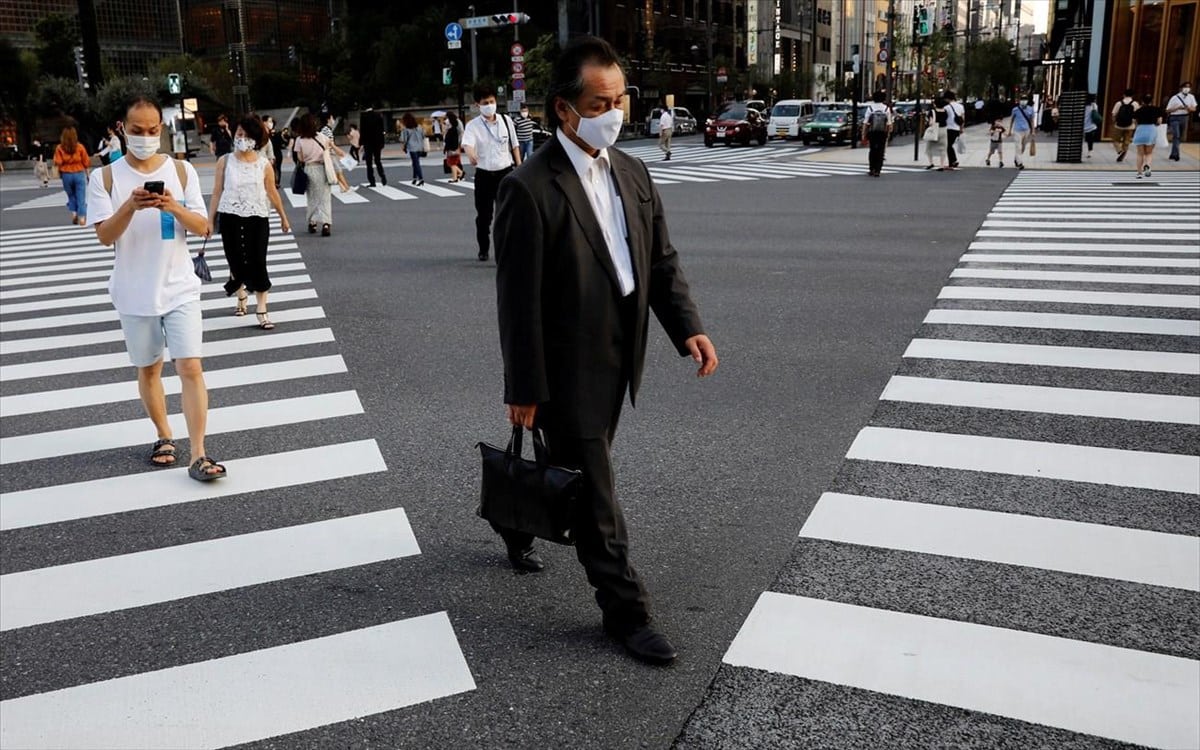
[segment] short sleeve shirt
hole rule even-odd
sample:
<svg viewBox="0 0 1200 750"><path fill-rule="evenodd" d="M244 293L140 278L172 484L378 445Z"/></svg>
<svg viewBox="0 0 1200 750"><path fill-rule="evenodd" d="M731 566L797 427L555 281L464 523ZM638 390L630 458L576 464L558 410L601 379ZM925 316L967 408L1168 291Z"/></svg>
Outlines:
<svg viewBox="0 0 1200 750"><path fill-rule="evenodd" d="M109 282L109 291L115 308L120 314L135 316L161 316L187 303L200 299L201 283L196 275L186 242L186 232L177 219L156 209L136 210L128 227L116 240L114 266ZM135 189L152 180L161 180L166 188L191 211L203 217L207 216L197 173L191 163L183 163L188 182L186 190L181 185L172 159L166 157L160 167L150 173L136 172L124 158L111 165L112 193L105 193L102 169L93 170L88 188L88 224L96 225L112 217L118 207L124 203ZM162 238L168 233L174 236L169 239Z"/></svg>
<svg viewBox="0 0 1200 750"><path fill-rule="evenodd" d="M674 118L670 110L664 109L660 116L659 122L660 130L670 129L673 128Z"/></svg>
<svg viewBox="0 0 1200 750"><path fill-rule="evenodd" d="M497 114L491 123L483 116L476 117L468 122L464 130L461 143L462 146L475 148L478 161L478 168L487 171L499 171L514 165L512 151L517 145L515 134L506 117Z"/></svg>

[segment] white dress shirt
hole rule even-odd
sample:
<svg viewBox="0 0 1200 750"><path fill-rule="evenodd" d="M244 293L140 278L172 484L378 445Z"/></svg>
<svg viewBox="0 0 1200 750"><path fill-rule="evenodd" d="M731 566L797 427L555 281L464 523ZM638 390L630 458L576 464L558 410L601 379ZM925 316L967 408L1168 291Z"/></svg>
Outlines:
<svg viewBox="0 0 1200 750"><path fill-rule="evenodd" d="M491 123L482 115L469 121L464 128L461 144L464 148L473 147L478 161L477 168L487 171L499 171L514 166L512 150L517 147L515 132L509 126L507 120L503 115L497 114Z"/></svg>
<svg viewBox="0 0 1200 750"><path fill-rule="evenodd" d="M1184 94L1181 90L1171 96L1167 102L1167 116L1186 116L1198 106L1195 97L1190 93Z"/></svg>
<svg viewBox="0 0 1200 750"><path fill-rule="evenodd" d="M622 199L618 194L612 172L607 149L600 150L596 157L592 157L567 137L560 126L555 135L574 166L601 230L617 274L621 296L627 296L634 291L635 282Z"/></svg>
<svg viewBox="0 0 1200 750"><path fill-rule="evenodd" d="M672 129L673 127L674 119L673 114L670 109L663 109L659 119L660 130Z"/></svg>

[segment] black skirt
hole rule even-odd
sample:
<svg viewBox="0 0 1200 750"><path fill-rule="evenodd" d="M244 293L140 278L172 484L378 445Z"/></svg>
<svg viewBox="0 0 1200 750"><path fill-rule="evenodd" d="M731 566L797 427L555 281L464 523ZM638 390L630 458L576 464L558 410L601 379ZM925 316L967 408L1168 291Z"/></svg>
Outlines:
<svg viewBox="0 0 1200 750"><path fill-rule="evenodd" d="M227 296L232 295L243 285L248 292L267 292L272 285L267 272L267 251L270 230L268 218L259 216L245 217L227 213L219 213L217 219L223 247L229 266L231 278L224 286Z"/></svg>

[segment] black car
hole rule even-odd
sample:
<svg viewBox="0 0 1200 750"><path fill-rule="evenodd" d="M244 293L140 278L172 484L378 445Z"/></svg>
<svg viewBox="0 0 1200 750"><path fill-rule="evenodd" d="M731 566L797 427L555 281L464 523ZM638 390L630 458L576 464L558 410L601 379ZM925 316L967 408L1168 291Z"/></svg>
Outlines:
<svg viewBox="0 0 1200 750"><path fill-rule="evenodd" d="M768 136L766 122L759 112L742 104L737 104L726 108L706 122L704 139L705 147L711 147L719 141L731 146L737 143L748 146L754 140L761 146L766 144Z"/></svg>

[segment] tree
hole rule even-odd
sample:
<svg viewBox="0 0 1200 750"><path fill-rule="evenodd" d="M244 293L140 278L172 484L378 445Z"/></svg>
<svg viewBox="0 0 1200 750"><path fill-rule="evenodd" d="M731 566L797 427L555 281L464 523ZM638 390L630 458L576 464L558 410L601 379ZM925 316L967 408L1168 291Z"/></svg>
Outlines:
<svg viewBox="0 0 1200 750"><path fill-rule="evenodd" d="M47 117L70 117L82 122L92 119L92 111L88 100L74 79L42 76L33 94L33 101L36 114Z"/></svg>
<svg viewBox="0 0 1200 750"><path fill-rule="evenodd" d="M76 75L73 50L80 38L76 17L52 12L36 22L34 28L37 41L36 52L41 74L49 77L75 79Z"/></svg>
<svg viewBox="0 0 1200 750"><path fill-rule="evenodd" d="M969 92L994 98L999 87L1008 88L1020 81L1020 70L1016 52L1008 41L1002 38L995 38L971 46L967 51L966 71L968 76L965 83Z"/></svg>
<svg viewBox="0 0 1200 750"><path fill-rule="evenodd" d="M28 145L30 133L34 123L30 101L37 84L36 57L19 51L6 39L0 38L0 69L6 72L0 76L0 120L10 118L17 122L19 135L23 146Z"/></svg>
<svg viewBox="0 0 1200 750"><path fill-rule="evenodd" d="M139 96L157 99L157 87L149 80L139 76L128 76L107 79L106 83L98 89L95 106L97 115L106 125L124 117L125 108L129 101Z"/></svg>
<svg viewBox="0 0 1200 750"><path fill-rule="evenodd" d="M182 76L183 90L186 96L211 100L219 103L229 101L232 97L233 78L227 67L223 67L205 61L188 54L178 54L158 59L150 70L155 90L166 94L166 75L174 73Z"/></svg>
<svg viewBox="0 0 1200 750"><path fill-rule="evenodd" d="M526 50L525 59L526 90L530 96L539 97L545 97L549 89L552 77L553 66L557 59L560 51L555 34L546 34L541 36L533 47Z"/></svg>

